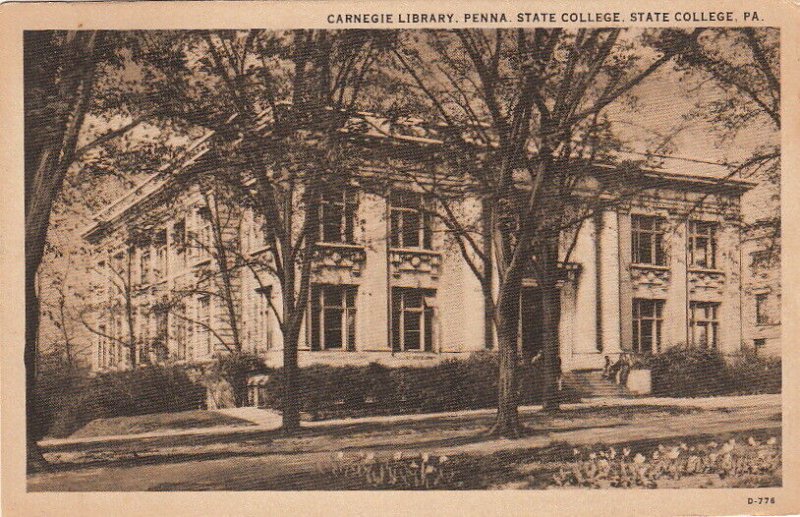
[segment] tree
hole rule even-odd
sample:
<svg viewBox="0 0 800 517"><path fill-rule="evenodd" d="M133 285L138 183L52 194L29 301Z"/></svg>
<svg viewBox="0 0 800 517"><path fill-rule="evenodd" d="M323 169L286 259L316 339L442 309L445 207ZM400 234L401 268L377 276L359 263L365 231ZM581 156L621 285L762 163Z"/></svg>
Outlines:
<svg viewBox="0 0 800 517"><path fill-rule="evenodd" d="M518 307L523 277L533 272L541 292L545 371L545 408L558 409L555 385L558 352L559 288L571 245L562 246L562 235L572 235L573 244L582 221L610 203L597 192L586 197L577 195L593 165L614 159L610 152L616 146L603 112L612 104L622 102L636 86L667 63L699 33L668 32L647 34L660 52L654 59L636 52L636 45L624 40L620 29L545 30L468 30L426 32L425 50L414 40L394 53L409 86L446 126L448 153L460 153L473 161L463 169L482 194L490 238L497 285L493 319L497 332L500 366L498 415L491 433L518 437L522 429L518 417L516 380ZM468 242L473 255L485 254L487 249Z"/></svg>
<svg viewBox="0 0 800 517"><path fill-rule="evenodd" d="M29 32L25 35L24 55L25 78L28 86L25 91L25 183L26 341L25 348L27 445L29 470L43 466L44 461L35 442L40 435L35 400L37 342L39 318L39 308L35 277L43 256L51 209L69 168L76 156L78 136L90 104L95 73L100 56L101 37L96 31L60 34Z"/></svg>
<svg viewBox="0 0 800 517"><path fill-rule="evenodd" d="M53 209L63 191L65 180L80 162L100 147L128 133L155 114L155 105L170 98L153 96L152 89L160 84L147 74L143 74L138 88L119 88L119 84L131 82L120 77L119 72L130 62L140 60L144 54L136 33L124 35L99 31L28 31L24 37L25 184L26 338L24 356L26 375L26 430L28 469L33 470L47 466L35 442L43 432L38 422L35 397L37 344L40 319L39 295L36 288L36 277L44 255ZM99 117L103 124L87 123L92 117Z"/></svg>
<svg viewBox="0 0 800 517"><path fill-rule="evenodd" d="M745 131L764 126L778 136L781 128L780 52L780 38L778 29L746 27L742 28L707 29L678 56L675 67L689 79L704 81L710 80L722 93L710 101L699 101L693 116L711 123L721 142L729 142ZM780 257L780 213L778 200L780 195L780 141L767 141L755 148L751 154L740 161L728 164L731 176L760 179L762 184L773 191L774 203L769 203L768 213L743 229L747 233L764 235L768 243L767 250L774 259Z"/></svg>
<svg viewBox="0 0 800 517"><path fill-rule="evenodd" d="M194 32L185 40L184 57L175 61L162 61L175 85L174 97L179 98L193 122L214 131L214 164L211 168L240 194L242 200L260 216L265 243L268 247L270 274L280 287L281 305L273 308L283 335L284 349L284 387L283 428L287 433L299 429L298 378L298 341L309 293L315 242L310 237L317 221L318 205L324 191L346 184L352 170L352 162L346 151L347 143L339 130L345 125L356 107L385 36L379 32L357 31L328 32L299 30L283 33L254 30L243 31Z"/></svg>

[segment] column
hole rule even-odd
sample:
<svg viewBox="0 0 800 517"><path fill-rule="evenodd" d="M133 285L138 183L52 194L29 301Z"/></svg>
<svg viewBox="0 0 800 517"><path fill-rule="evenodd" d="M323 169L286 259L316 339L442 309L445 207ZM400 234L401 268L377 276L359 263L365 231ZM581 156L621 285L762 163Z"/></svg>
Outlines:
<svg viewBox="0 0 800 517"><path fill-rule="evenodd" d="M618 213L617 220L618 235L619 281L619 326L620 346L621 350L632 350L632 304L633 296L630 266L631 262L631 215L627 213Z"/></svg>
<svg viewBox="0 0 800 517"><path fill-rule="evenodd" d="M598 237L600 246L599 275L600 280L601 332L600 338L603 354L621 352L621 331L620 324L621 320L620 299L620 259L619 238L619 223L616 211L606 209L602 214Z"/></svg>
<svg viewBox="0 0 800 517"><path fill-rule="evenodd" d="M662 343L662 350L670 346L685 343L687 339L688 319L687 278L688 273L687 264L687 226L685 220L675 218L669 220L669 227L665 235L666 247L668 254L668 263L670 267L670 281L667 293L667 299L665 304Z"/></svg>

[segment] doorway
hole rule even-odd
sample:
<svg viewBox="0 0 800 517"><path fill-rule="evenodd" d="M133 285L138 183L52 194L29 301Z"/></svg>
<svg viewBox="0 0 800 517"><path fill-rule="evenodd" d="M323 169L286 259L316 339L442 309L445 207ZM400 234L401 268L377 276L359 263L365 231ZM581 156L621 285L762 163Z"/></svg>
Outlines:
<svg viewBox="0 0 800 517"><path fill-rule="evenodd" d="M520 353L525 365L528 364L533 357L543 350L542 329L541 290L536 287L523 287L521 295L519 326L520 332Z"/></svg>

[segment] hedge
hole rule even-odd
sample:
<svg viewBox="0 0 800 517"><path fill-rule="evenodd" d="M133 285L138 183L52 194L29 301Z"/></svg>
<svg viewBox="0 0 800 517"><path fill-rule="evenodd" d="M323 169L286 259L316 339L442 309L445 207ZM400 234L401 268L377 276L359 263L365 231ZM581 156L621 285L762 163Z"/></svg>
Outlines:
<svg viewBox="0 0 800 517"><path fill-rule="evenodd" d="M95 377L81 376L72 376L67 379L62 375L42 375L37 383L38 403L41 434L57 437L68 436L94 419L180 411L204 408L206 388L192 380L185 370L179 367L150 365L132 370L99 374Z"/></svg>
<svg viewBox="0 0 800 517"><path fill-rule="evenodd" d="M498 367L496 354L478 353L464 360L449 359L432 366L391 368L375 363L364 366L340 366L318 365L300 368L299 377L301 411L308 413L314 419L322 419L352 416L438 412L495 407L497 403ZM539 404L542 398L542 373L529 365L518 369L520 404ZM282 406L282 368L270 371L267 387L268 406L280 410ZM561 393L563 401L579 401L578 394L565 386Z"/></svg>
<svg viewBox="0 0 800 517"><path fill-rule="evenodd" d="M753 348L743 348L740 354L727 358L716 349L706 349L679 345L668 349L662 353L651 357L647 361L646 366L651 368L653 394L657 396L687 397L781 393L781 359L758 355Z"/></svg>

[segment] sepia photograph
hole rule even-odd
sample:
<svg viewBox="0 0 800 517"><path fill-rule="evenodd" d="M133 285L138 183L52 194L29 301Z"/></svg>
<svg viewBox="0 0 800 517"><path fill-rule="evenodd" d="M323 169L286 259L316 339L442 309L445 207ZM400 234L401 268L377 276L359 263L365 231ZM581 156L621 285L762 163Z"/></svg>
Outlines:
<svg viewBox="0 0 800 517"><path fill-rule="evenodd" d="M26 491L33 492L460 490L570 491L751 488L740 500L747 514L764 489L784 486L781 309L781 29L777 26L460 26L441 15L451 26L405 29L363 28L76 30L25 30L22 36L24 134L25 404Z"/></svg>

